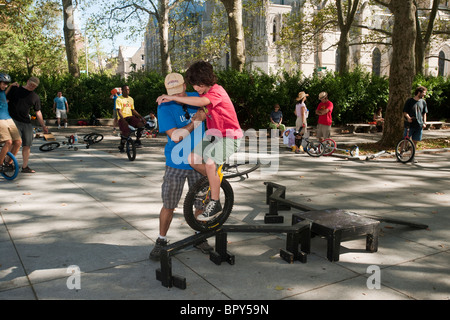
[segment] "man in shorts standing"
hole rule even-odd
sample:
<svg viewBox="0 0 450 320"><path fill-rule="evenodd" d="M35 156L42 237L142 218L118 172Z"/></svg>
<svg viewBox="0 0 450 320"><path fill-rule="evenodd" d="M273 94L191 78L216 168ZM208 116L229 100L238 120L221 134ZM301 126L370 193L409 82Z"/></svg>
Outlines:
<svg viewBox="0 0 450 320"><path fill-rule="evenodd" d="M205 113L197 108L188 105L184 105L171 101L159 105L157 113L159 121L159 131L167 133L167 143L165 147L166 167L162 187L162 194L163 206L160 212L160 217L159 236L153 249L150 254L150 259L158 259L162 248L167 245L167 240L166 236L170 226L175 208L178 206L186 179L190 188L202 175L193 169L188 162L188 156L197 143L201 143L205 129L203 121L206 117ZM193 92L185 93L186 87L182 74L172 73L165 77L165 87L169 96L198 96L198 94ZM196 247L205 252L212 250L205 239L202 243L196 244Z"/></svg>
<svg viewBox="0 0 450 320"><path fill-rule="evenodd" d="M53 111L56 115L58 127L59 130L61 127L61 119L63 119L64 123L64 127L67 128L67 115L69 112L69 106L66 98L63 96L61 91L57 92L57 97L54 98Z"/></svg>
<svg viewBox="0 0 450 320"><path fill-rule="evenodd" d="M30 77L25 86L20 86L16 83L11 84L11 89L7 95L7 98L9 102L9 112L16 125L16 126L21 134L22 142L22 173L35 173L35 171L28 166L29 157L31 152L31 147L33 139L33 128L29 114L31 108L33 107L38 121L42 128L44 133L48 133L48 129L45 124L41 110L41 102L39 96L33 91L39 86L39 79L36 77Z"/></svg>
<svg viewBox="0 0 450 320"><path fill-rule="evenodd" d="M319 95L319 100L321 101L318 106L315 113L319 116L318 118L318 122L316 136L321 142L325 139L330 138L331 132L332 119L333 103L328 100L328 96L327 92L321 92Z"/></svg>

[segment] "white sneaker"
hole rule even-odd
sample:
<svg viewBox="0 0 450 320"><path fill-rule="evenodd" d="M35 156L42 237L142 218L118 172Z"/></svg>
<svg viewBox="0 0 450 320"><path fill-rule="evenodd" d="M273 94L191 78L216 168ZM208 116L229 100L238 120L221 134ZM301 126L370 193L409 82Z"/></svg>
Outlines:
<svg viewBox="0 0 450 320"><path fill-rule="evenodd" d="M68 126L67 122L66 124L65 122L64 127L67 128Z"/></svg>

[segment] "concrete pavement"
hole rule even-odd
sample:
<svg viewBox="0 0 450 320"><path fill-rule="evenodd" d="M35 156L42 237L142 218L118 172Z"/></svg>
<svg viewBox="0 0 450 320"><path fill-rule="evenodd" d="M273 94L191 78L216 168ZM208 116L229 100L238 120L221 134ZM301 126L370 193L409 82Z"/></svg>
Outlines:
<svg viewBox="0 0 450 320"><path fill-rule="evenodd" d="M307 263L288 264L279 257L279 249L285 246L286 234L232 233L228 234L228 250L235 255L236 263L215 265L208 256L191 247L178 252L172 259L173 272L187 279L187 289L166 288L156 279L155 272L161 263L147 259L158 233L158 218L161 205L160 190L164 168L163 137L144 140L144 149L139 149L136 161L132 162L116 151L115 142L117 138L106 134L112 128L106 128L104 141L87 149L82 146L76 152L64 146L52 152L43 153L37 149L44 141L35 140L29 166L36 170L36 174L20 174L14 182L0 178L0 299L100 299L125 300L134 299L157 300L293 300L316 299L371 300L450 299L450 186L450 152L421 153L417 156L418 164L400 164L390 157L366 161L350 161L335 157L312 158L305 154L294 154L280 144L278 153L260 155L265 164L247 180L232 179L235 196L235 204L228 224L262 224L269 207L265 203L265 180L287 186L286 198L318 209L337 208L357 213L389 217L429 225L427 230L414 229L403 225L381 223L378 253L365 252L365 238L342 242L340 261L331 262L326 259L326 241L319 237L313 237ZM193 232L183 219L181 201L168 234L171 243L189 237ZM370 287L373 267L379 271L380 289ZM337 137L337 141L364 141L364 134ZM292 211L281 211L287 226L291 221ZM449 130L431 130L435 134L450 137ZM56 133L59 141L70 129ZM252 149L246 152L255 155L257 150ZM214 246L214 237L208 241Z"/></svg>

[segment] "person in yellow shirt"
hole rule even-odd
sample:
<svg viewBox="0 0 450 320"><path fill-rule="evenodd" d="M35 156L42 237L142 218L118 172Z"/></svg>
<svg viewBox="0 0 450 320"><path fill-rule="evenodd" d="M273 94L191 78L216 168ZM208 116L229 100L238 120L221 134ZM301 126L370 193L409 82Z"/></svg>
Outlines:
<svg viewBox="0 0 450 320"><path fill-rule="evenodd" d="M122 138L119 147L120 152L124 152L125 138L129 136L131 132L129 125L135 128L137 128L136 141L135 143L137 147L143 146L140 140L146 121L134 108L134 99L129 95L130 89L128 85L122 85L122 96L119 96L116 101L116 108L119 126L121 133Z"/></svg>

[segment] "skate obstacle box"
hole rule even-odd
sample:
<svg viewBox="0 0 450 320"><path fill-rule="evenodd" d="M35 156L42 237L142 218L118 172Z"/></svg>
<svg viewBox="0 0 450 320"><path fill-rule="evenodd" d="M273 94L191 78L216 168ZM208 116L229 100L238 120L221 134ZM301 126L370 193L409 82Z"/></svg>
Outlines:
<svg viewBox="0 0 450 320"><path fill-rule="evenodd" d="M376 252L378 248L378 239L380 228L380 221L358 215L354 213L336 209L316 210L310 207L299 204L289 200L285 199L286 191L285 187L276 183L266 182L266 201L269 206L269 212L266 216L265 221L271 221L282 222L283 217L278 215L278 210L295 208L305 212L292 214L292 225L303 221L307 221L311 222L311 233L325 237L327 240L327 259L330 261L338 261L339 257L341 241L352 240L364 235L366 236L366 250L370 252Z"/></svg>
<svg viewBox="0 0 450 320"><path fill-rule="evenodd" d="M378 250L378 237L380 229L380 222L372 219L360 216L354 213L341 210L322 210L320 211L310 211L302 213L297 213L293 214L293 223L306 220L312 222L311 231L313 234L317 234L327 239L327 259L330 261L338 261L339 259L341 241L349 240L353 240L361 236L366 236L366 251L375 252Z"/></svg>

